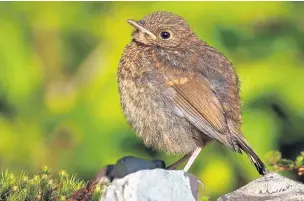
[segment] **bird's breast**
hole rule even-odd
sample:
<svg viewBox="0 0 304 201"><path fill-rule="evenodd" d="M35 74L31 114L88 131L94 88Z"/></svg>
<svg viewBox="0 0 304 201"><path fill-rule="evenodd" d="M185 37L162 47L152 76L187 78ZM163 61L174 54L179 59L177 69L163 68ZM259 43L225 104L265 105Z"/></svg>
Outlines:
<svg viewBox="0 0 304 201"><path fill-rule="evenodd" d="M129 123L137 135L142 138L145 144L159 150L164 150L170 153L182 153L189 152L197 147L197 142L201 135L198 130L193 128L193 126L180 115L176 115L173 104L167 98L163 93L167 86L164 83L166 82L166 78L158 68L149 55L144 55L139 52L132 54L132 58L123 56L119 68L118 79L121 104L124 113Z"/></svg>

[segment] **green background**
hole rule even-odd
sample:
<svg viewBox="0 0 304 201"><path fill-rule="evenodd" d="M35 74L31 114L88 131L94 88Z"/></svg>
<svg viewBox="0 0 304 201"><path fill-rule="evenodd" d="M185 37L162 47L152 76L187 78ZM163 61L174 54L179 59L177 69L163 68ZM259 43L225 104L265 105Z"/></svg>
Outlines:
<svg viewBox="0 0 304 201"><path fill-rule="evenodd" d="M100 168L107 164L113 163L122 156L133 155L150 159L155 158L165 160L168 165L179 158L145 148L129 127L121 111L116 79L117 66L124 47L130 40L130 35L133 29L126 23L126 19L140 19L145 15L154 11L163 10L174 12L184 17L199 37L222 52L233 62L240 77L244 119L243 132L252 146L262 158L267 151L279 149L285 157L292 159L304 148L304 58L304 4L292 2L159 2L39 2L17 2L13 3L4 2L0 4L0 169L10 168L17 173L24 169L32 173L37 172L43 164L55 170L65 169L85 179L91 179ZM212 143L204 149L190 171L205 183L204 195L215 196L225 193L245 184L259 175L246 156L239 155L216 143ZM303 179L290 174L292 178Z"/></svg>

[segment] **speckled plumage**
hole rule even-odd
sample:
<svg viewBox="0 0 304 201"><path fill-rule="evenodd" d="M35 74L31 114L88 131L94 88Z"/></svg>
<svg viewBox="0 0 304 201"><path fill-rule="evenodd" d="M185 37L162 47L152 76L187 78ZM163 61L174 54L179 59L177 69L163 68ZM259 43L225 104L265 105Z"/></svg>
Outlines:
<svg viewBox="0 0 304 201"><path fill-rule="evenodd" d="M248 144L242 134L240 128L242 119L241 114L238 77L231 63L222 54L202 41L194 34L185 20L177 15L167 12L156 12L147 16L137 23L158 37L156 40L137 30L132 34L133 40L125 48L119 65L118 76L119 89L122 108L128 121L138 136L142 138L147 146L170 153L189 153L197 147L203 147L213 139L217 140L237 152L244 150L255 164L260 173L264 171L264 165ZM160 33L164 30L169 32L171 37L168 41L160 38Z"/></svg>

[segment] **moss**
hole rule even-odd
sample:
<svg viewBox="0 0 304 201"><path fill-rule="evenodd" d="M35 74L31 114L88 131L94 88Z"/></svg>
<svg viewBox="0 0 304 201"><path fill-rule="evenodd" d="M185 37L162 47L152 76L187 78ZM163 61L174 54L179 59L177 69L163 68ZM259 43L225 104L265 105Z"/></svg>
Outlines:
<svg viewBox="0 0 304 201"><path fill-rule="evenodd" d="M77 179L75 175L69 175L66 171L62 170L56 175L52 175L51 170L45 166L41 170L38 174L31 177L25 172L21 173L20 176L16 176L8 170L3 171L0 176L0 200L13 201L18 201L22 200L27 201L43 201L80 200L89 200L96 201L100 199L101 195L101 186L96 187L92 183L88 183L80 179ZM87 190L89 186L91 188Z"/></svg>

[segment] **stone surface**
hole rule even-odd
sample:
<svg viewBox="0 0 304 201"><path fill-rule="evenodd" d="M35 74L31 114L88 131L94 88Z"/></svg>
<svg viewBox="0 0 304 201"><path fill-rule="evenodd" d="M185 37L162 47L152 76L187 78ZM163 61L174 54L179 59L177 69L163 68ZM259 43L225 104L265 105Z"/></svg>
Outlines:
<svg viewBox="0 0 304 201"><path fill-rule="evenodd" d="M270 173L265 176L257 179L240 188L235 191L220 197L217 201L276 201L304 201L304 184L297 182L282 176L276 173Z"/></svg>
<svg viewBox="0 0 304 201"><path fill-rule="evenodd" d="M107 180L112 181L113 179L122 178L129 174L136 172L140 170L155 169L157 168L166 169L166 165L164 161L160 160L147 160L145 159L132 156L125 156L117 161L115 164L108 165L100 171L97 175L96 180Z"/></svg>
<svg viewBox="0 0 304 201"><path fill-rule="evenodd" d="M119 179L115 179L107 189L100 201L165 201L197 201L198 183L196 178L188 173L181 171L170 171L162 169L155 169L153 170L141 170L134 173L128 175L123 178Z"/></svg>
<svg viewBox="0 0 304 201"><path fill-rule="evenodd" d="M118 160L111 170L108 175L109 176L113 179L111 180L118 178L122 178L129 174L136 172L140 170L150 169L154 169L158 168L165 169L166 167L164 161L158 160L152 160L152 161L136 157L131 156L127 156Z"/></svg>
<svg viewBox="0 0 304 201"><path fill-rule="evenodd" d="M196 178L190 174L181 171L165 170L166 165L163 161L157 160L152 161L131 156L127 156L118 160L116 164L109 165L102 169L95 179L100 183L110 183L110 184L100 201L188 201L193 201L197 200L198 190L198 182ZM304 201L304 184L292 180L275 173L270 173L265 176L257 179L240 188L235 191L222 196L216 200L218 201Z"/></svg>

